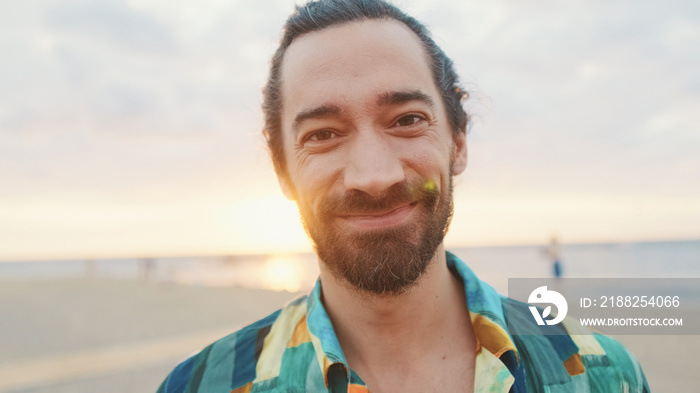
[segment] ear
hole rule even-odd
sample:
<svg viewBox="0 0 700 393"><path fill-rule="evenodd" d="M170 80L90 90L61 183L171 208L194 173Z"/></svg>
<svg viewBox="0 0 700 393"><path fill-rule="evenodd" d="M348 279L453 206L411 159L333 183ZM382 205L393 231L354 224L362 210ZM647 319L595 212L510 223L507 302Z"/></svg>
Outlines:
<svg viewBox="0 0 700 393"><path fill-rule="evenodd" d="M466 130L461 130L457 135L453 136L454 144L453 160L452 171L452 175L459 175L466 169L468 156L467 153L466 134Z"/></svg>
<svg viewBox="0 0 700 393"><path fill-rule="evenodd" d="M283 193L286 198L291 201L296 201L296 193L294 187L291 183L291 181L287 175L277 174L278 182Z"/></svg>

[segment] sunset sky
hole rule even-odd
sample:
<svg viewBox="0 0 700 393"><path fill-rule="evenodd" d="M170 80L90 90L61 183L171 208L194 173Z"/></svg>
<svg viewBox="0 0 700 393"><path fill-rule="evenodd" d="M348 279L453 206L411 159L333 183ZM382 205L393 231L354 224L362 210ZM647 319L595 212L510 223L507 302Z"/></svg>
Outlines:
<svg viewBox="0 0 700 393"><path fill-rule="evenodd" d="M89 258L310 251L294 205L281 195L261 135L260 91L285 18L293 10L294 0L215 0L51 1L2 1L0 11L0 260ZM447 246L542 244L556 231L563 243L689 239L700 239L700 7L698 1L527 1L400 0L395 3L428 25L439 45L452 57L471 97L466 106L475 119L468 137L469 161L467 171L456 180L456 209Z"/></svg>

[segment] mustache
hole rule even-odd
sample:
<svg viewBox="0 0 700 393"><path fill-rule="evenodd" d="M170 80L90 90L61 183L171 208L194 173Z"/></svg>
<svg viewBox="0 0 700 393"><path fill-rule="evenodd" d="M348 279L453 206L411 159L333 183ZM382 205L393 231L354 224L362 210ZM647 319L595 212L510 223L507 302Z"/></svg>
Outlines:
<svg viewBox="0 0 700 393"><path fill-rule="evenodd" d="M434 206L439 195L439 191L432 180L426 180L419 179L411 181L407 180L393 185L380 195L376 197L359 190L353 189L341 194L330 195L319 204L318 215L322 220L333 216L350 214L382 212L404 205L421 201L425 202L427 206Z"/></svg>

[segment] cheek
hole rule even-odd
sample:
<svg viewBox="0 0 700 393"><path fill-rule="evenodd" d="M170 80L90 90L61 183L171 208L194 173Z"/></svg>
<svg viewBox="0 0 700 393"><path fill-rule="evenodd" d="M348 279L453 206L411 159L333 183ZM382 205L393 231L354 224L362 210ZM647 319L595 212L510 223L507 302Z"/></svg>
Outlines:
<svg viewBox="0 0 700 393"><path fill-rule="evenodd" d="M404 150L406 154L403 155L404 165L424 179L433 181L444 186L448 180L450 173L450 158L451 152L445 147L439 144L415 143L409 147L405 145Z"/></svg>
<svg viewBox="0 0 700 393"><path fill-rule="evenodd" d="M309 208L315 210L315 205L325 196L334 191L334 188L337 187L342 169L339 164L340 160L329 157L318 157L306 158L292 164L293 171L290 171L294 185L295 183L298 199Z"/></svg>

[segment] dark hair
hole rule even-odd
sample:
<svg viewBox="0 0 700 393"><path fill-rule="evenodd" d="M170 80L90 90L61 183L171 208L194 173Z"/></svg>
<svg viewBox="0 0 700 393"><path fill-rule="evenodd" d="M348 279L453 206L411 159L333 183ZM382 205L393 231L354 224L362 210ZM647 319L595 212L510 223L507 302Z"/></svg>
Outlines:
<svg viewBox="0 0 700 393"><path fill-rule="evenodd" d="M284 26L280 44L272 59L268 80L263 92L263 102L262 106L265 118L265 123L263 132L270 150L275 170L279 176L287 177L287 171L284 153L281 122L282 103L281 74L284 55L294 39L304 34L347 23L373 19L394 19L404 24L417 35L426 50L435 82L441 93L450 125L455 133L465 132L470 118L462 107L462 101L468 98L468 93L459 86L459 81L452 62L432 39L427 28L414 18L406 14L395 6L383 0L316 0L296 7L296 11L288 18Z"/></svg>

